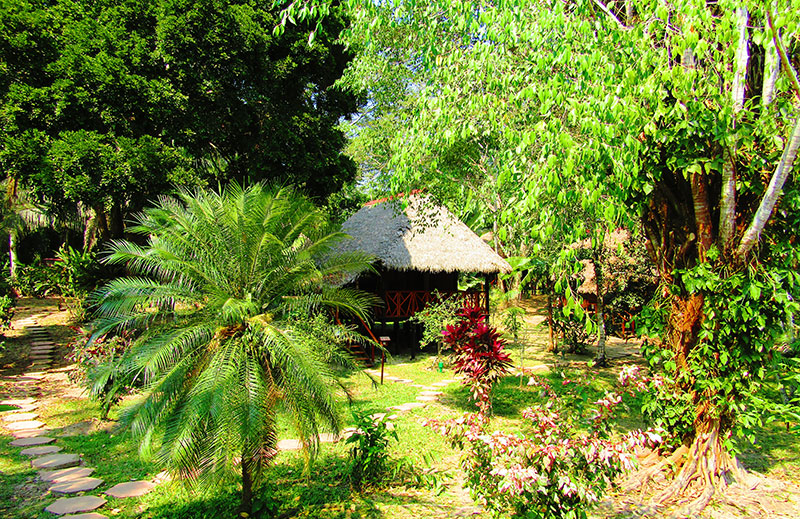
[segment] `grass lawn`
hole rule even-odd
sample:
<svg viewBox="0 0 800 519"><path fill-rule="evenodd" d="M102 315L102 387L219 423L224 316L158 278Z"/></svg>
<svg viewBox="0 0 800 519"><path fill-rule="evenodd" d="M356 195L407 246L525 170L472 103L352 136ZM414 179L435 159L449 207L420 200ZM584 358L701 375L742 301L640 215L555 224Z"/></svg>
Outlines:
<svg viewBox="0 0 800 519"><path fill-rule="evenodd" d="M420 423L425 419L454 417L473 409L467 390L457 382L443 388L441 400L406 413L395 413L399 441L392 444L391 457L405 460L438 476L439 487L417 487L398 484L377 491L353 492L348 482L348 447L344 442L323 445L317 462L306 473L303 455L297 452L281 452L269 474L267 484L258 492L255 516L294 518L411 518L488 517L463 488L458 463L459 455L442 438ZM52 428L65 452L82 453L85 465L96 468L94 476L106 480L94 495L116 483L138 479L151 479L161 472L161 465L140 458L136 442L127 432L116 430L114 422L100 422L98 406L73 392L67 397L51 399L39 409L42 421ZM190 489L173 482L161 482L153 492L139 498L121 499L108 498L108 503L98 511L110 517L129 518L212 519L234 517L239 498L236 479L209 490ZM17 448L7 446L11 436L0 434L0 517L11 519L54 517L42 509L58 497L47 493L47 485L36 481L36 473ZM781 423L761 430L755 446L745 446L740 459L750 469L795 482L800 480L800 446ZM343 381L352 401L343 413L350 425L354 414L384 412L390 406L413 401L422 389L408 384L388 382L379 386L362 373L343 374ZM492 428L524 432L521 410L545 398L539 388L528 386L519 377L509 376L496 387L493 397L494 413ZM585 402L596 400L612 387L621 364L637 359L624 353L625 345L618 345L618 358L610 369L591 370L586 367L587 356L560 359L571 368L566 377L586 383ZM449 369L440 374L429 356L421 355L414 360L401 356L389 360L386 375L414 380L413 384L426 385L455 377ZM546 334L542 327L529 322L525 337L527 342L525 366L555 362L554 355L545 353ZM631 400L618 416L616 423L620 431L643 425L636 400ZM543 371L558 392L568 391L560 371ZM293 437L290 427L281 423L282 438ZM511 346L512 356L519 365L520 346Z"/></svg>

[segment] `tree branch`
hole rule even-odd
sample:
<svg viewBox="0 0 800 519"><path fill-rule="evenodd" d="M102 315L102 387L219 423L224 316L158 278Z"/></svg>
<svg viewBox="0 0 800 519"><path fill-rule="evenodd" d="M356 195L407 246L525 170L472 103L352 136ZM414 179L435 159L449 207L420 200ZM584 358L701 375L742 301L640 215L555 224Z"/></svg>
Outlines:
<svg viewBox="0 0 800 519"><path fill-rule="evenodd" d="M780 161L770 181L769 185L753 218L751 223L746 231L736 253L742 259L753 247L758 240L773 210L785 182L794 164L800 144L800 115L796 119L791 137L785 148Z"/></svg>
<svg viewBox="0 0 800 519"><path fill-rule="evenodd" d="M593 0L596 5L616 23L619 27L623 29L627 29L627 26L600 0Z"/></svg>
<svg viewBox="0 0 800 519"><path fill-rule="evenodd" d="M782 43L774 26L773 18L771 10L767 9L767 20L772 33L773 42L780 56L780 60L785 72L788 75L796 96L800 99L800 84L796 73L792 67L791 63L788 58L786 51Z"/></svg>
<svg viewBox="0 0 800 519"><path fill-rule="evenodd" d="M734 136L734 141L729 149L725 148L722 172L722 183L719 222L719 240L722 251L729 250L732 242L735 227L736 207L736 190L735 157L737 146ZM736 67L732 89L732 102L734 117L733 123L735 128L736 117L744 105L747 68L749 59L747 22L749 17L746 7L740 7L735 10L738 21L739 40L736 55Z"/></svg>
<svg viewBox="0 0 800 519"><path fill-rule="evenodd" d="M736 55L736 68L734 76L732 89L733 107L734 115L742 110L745 97L745 80L749 58L748 45L748 37L747 24L749 16L746 7L737 7L736 14L738 25L739 38Z"/></svg>
<svg viewBox="0 0 800 519"><path fill-rule="evenodd" d="M766 107L770 105L774 99L774 92L776 83L780 69L780 60L776 46L773 39L772 45L765 41L765 63L762 87L762 106ZM773 2L773 9L777 7L777 2Z"/></svg>
<svg viewBox="0 0 800 519"><path fill-rule="evenodd" d="M758 240L771 215L786 180L794 165L800 143L800 115L795 120L791 135L759 206L741 241L736 253L739 258L743 259L752 249ZM785 49L774 26L772 11L767 9L767 20L772 33L773 42L780 56L782 65L789 78L797 98L800 99L800 83L788 57Z"/></svg>

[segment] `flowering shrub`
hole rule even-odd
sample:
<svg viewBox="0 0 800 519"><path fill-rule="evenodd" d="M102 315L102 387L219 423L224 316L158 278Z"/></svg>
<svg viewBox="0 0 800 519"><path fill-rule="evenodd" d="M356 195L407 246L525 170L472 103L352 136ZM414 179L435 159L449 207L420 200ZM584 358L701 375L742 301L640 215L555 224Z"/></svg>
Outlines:
<svg viewBox="0 0 800 519"><path fill-rule="evenodd" d="M107 335L90 340L92 332L76 326L75 330L81 335L71 344L72 353L68 357L75 363L75 367L70 373L70 377L74 382L84 385L88 390L90 396L101 404L101 418L106 420L111 407L120 401L123 396L132 388L141 383L141 379L137 381L134 374L116 375L109 368L127 350L131 343L131 337L118 335L113 336Z"/></svg>
<svg viewBox="0 0 800 519"><path fill-rule="evenodd" d="M484 312L478 308L464 308L457 314L458 320L455 325L448 325L443 333L445 343L453 350L455 359L453 367L456 373L464 376L465 383L470 387L472 396L482 413L487 414L491 409L491 391L494 383L508 373L512 364L509 356L504 350L505 342L498 331L486 323Z"/></svg>
<svg viewBox="0 0 800 519"><path fill-rule="evenodd" d="M588 507L597 502L605 489L618 474L636 467L634 451L636 447L653 447L661 442L661 435L655 430L636 430L613 439L608 423L625 394L632 394L645 388L648 381L636 368L624 368L619 379L620 393L610 392L594 402L588 414L577 411L556 393L544 377L532 377L528 385L540 388L547 403L530 407L522 412L528 426L526 435L509 434L501 431L487 432L489 420L484 412L467 414L457 419L444 421L429 420L428 425L450 440L451 444L465 451L462 462L472 493L484 500L488 508L496 515L507 513L515 517L548 518L584 518ZM563 386L581 385L565 378Z"/></svg>

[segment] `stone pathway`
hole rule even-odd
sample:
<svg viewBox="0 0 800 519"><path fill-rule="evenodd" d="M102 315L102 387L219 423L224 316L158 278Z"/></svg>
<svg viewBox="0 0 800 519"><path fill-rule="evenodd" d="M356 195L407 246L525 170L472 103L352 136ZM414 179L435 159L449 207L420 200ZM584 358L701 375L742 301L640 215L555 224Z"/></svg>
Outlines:
<svg viewBox="0 0 800 519"><path fill-rule="evenodd" d="M39 388L33 384L45 378L43 371L34 371L10 378L15 382L15 389L24 397L4 400L0 404L13 405L18 409L3 412L1 423L16 438L8 445L21 448L20 455L35 457L31 461L31 466L39 470L39 479L50 483L49 492L56 494L76 494L94 490L104 484L103 479L90 477L95 469L84 466L80 454L61 453L62 447L53 444L57 439L46 436L48 430L45 423L38 420L38 403L34 395L38 395ZM61 497L44 509L65 519L107 519L107 516L92 511L104 505L107 501L103 497L91 495L82 495L75 497ZM35 315L18 321L17 325L22 325L31 339L31 369L46 370L51 367L54 343L46 329L38 325ZM155 485L155 481L132 481L118 484L105 491L105 494L117 498L137 497L150 492Z"/></svg>

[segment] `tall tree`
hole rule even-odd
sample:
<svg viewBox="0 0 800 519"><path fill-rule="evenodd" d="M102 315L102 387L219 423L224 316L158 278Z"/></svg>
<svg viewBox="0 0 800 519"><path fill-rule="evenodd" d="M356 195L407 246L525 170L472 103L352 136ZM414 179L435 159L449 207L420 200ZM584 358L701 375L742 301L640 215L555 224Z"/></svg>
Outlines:
<svg viewBox="0 0 800 519"><path fill-rule="evenodd" d="M109 262L125 264L136 277L114 280L98 291L95 336L128 329L139 336L123 357L95 373L94 389L101 392L109 381L141 377L146 383L142 400L124 410L124 420L142 440L141 449L147 453L155 443L159 460L187 480L212 483L233 472L242 474L242 511L250 514L253 491L264 481L265 469L276 453L278 412L286 413L312 456L316 451L321 428L337 433L340 423L333 366L352 364L340 341L354 338L350 329L333 322L332 310L365 318L373 300L359 292L332 286L328 282L367 268L369 259L358 255L333 255L330 248L342 235L331 232L320 211L291 190L266 188L259 184L243 190L234 184L219 194L205 191L184 192L176 199L165 199L138 217L135 232L148 238L145 246L116 240Z"/></svg>
<svg viewBox="0 0 800 519"><path fill-rule="evenodd" d="M700 491L685 513L692 515L732 481L746 478L727 449L732 433L745 430L760 399L753 398L767 380L785 324L798 312L798 255L784 225L798 217L793 172L800 139L799 92L796 70L800 5L796 0L775 2L643 2L607 3L600 0L479 2L433 0L398 4L386 11L370 2L351 0L357 24L351 31L368 44L373 33L413 19L423 65L430 71L422 93L426 104L403 137L408 144L394 158L398 175L416 176L415 151L441 149L474 131L470 124L475 112L503 140L498 157L506 170L523 172L518 206L507 209L508 218L526 214L526 225L544 240L552 233L541 199L593 208L609 223L626 211L640 215L664 287L650 326L662 338L650 355L661 360L668 382L650 408L683 444L672 459L681 465L673 484L655 500L666 503L691 487ZM303 4L305 16L324 16L328 2Z"/></svg>
<svg viewBox="0 0 800 519"><path fill-rule="evenodd" d="M266 180L296 185L317 199L323 199L355 176L354 164L340 153L346 140L336 124L358 107L358 96L331 87L351 57L334 39L345 26L344 16L334 15L320 28L314 47L308 48L307 31L300 28L273 37L276 12L252 0L189 1L185 0L104 1L60 0L56 2L3 0L0 5L0 165L6 175L19 179L56 213L75 213L75 203L93 215L100 238L121 237L126 214L138 211L150 200L176 186Z"/></svg>

